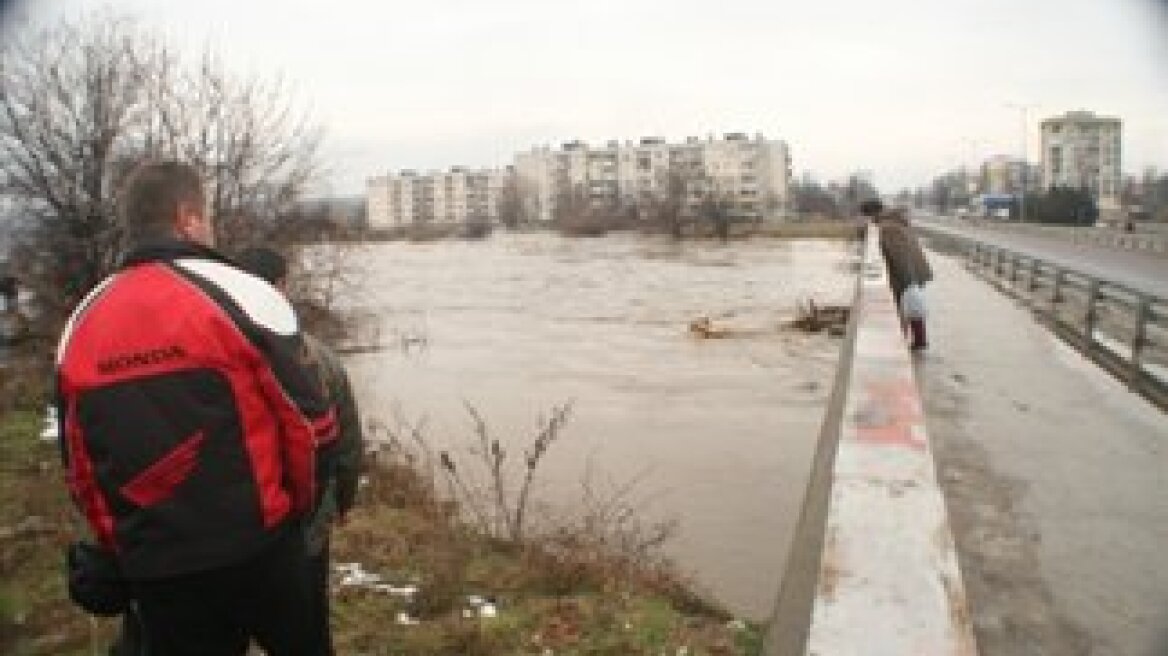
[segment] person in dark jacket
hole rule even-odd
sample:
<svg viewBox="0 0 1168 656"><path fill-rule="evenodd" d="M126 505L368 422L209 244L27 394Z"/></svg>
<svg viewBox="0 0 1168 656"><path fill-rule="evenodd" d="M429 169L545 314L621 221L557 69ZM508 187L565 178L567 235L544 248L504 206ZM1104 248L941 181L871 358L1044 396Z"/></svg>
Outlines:
<svg viewBox="0 0 1168 656"><path fill-rule="evenodd" d="M56 382L62 445L70 490L101 548L111 553L129 586L152 656L239 656L253 640L271 656L314 656L312 607L301 521L314 503L316 453L336 439L335 413L298 357L303 347L293 309L277 291L217 253L201 179L193 168L178 162L142 164L130 177L119 204L130 247L118 268L81 302L66 325L58 349Z"/></svg>
<svg viewBox="0 0 1168 656"><path fill-rule="evenodd" d="M877 218L880 234L879 242L882 254L885 261L891 287L899 312L901 308L901 300L907 288L911 285L918 285L922 287L933 279L933 272L903 210L894 209L880 213ZM914 317L907 320L911 336L910 349L919 350L928 347L924 317Z"/></svg>
<svg viewBox="0 0 1168 656"><path fill-rule="evenodd" d="M306 522L305 535L310 562L309 569L316 604L314 614L318 624L322 653L333 653L328 604L329 536L331 525L342 522L355 503L364 446L359 414L348 376L338 356L321 341L305 332L303 357L306 365L314 374L323 393L336 406L339 438L322 461L318 473L319 492L317 505ZM253 247L243 251L236 259L243 268L267 281L282 293L287 294L288 271L287 260L279 253L267 247Z"/></svg>

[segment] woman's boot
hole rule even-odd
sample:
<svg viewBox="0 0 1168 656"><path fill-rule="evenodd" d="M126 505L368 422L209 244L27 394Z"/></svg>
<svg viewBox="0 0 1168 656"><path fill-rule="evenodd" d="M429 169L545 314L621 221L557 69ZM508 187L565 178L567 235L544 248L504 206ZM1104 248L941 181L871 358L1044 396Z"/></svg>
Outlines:
<svg viewBox="0 0 1168 656"><path fill-rule="evenodd" d="M926 328L924 319L917 318L909 320L909 325L912 338L910 348L912 350L922 350L927 348Z"/></svg>

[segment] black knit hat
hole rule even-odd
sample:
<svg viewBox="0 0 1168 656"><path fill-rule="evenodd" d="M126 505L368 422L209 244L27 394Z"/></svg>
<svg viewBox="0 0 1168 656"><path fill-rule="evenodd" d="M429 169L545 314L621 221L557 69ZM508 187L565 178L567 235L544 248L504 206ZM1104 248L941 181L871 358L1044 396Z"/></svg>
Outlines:
<svg viewBox="0 0 1168 656"><path fill-rule="evenodd" d="M274 285L284 280L287 276L288 268L286 259L278 252L273 249L265 247L249 247L237 255L236 261L242 269L257 276Z"/></svg>

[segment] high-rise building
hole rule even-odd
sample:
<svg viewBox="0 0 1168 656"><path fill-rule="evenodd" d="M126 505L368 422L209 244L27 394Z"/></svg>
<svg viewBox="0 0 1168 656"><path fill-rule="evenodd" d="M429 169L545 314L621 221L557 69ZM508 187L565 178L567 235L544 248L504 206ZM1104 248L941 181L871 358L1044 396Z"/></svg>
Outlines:
<svg viewBox="0 0 1168 656"><path fill-rule="evenodd" d="M1091 193L1102 211L1118 209L1121 180L1121 122L1118 118L1102 117L1086 111L1071 111L1061 116L1045 119L1041 125L1042 167L1043 187L1064 186L1085 189Z"/></svg>
<svg viewBox="0 0 1168 656"><path fill-rule="evenodd" d="M678 190L678 180L686 196L684 207L693 208L704 195L714 193L735 218L761 219L777 217L788 207L790 188L790 161L786 144L757 135L753 138L741 133L731 133L719 139L690 137L683 143L669 143L658 137L645 137L635 141L610 141L602 147L593 148L580 141L566 142L558 151L544 147L518 154L515 160L517 184L527 214L541 221L551 221L555 216L557 206L573 197L579 202L615 207L634 208Z"/></svg>
<svg viewBox="0 0 1168 656"><path fill-rule="evenodd" d="M431 172L424 174L409 170L370 179L367 183L367 220L371 228L384 228L423 223L495 223L499 216L499 202L502 189L510 175L509 171L496 169L469 169L462 167L454 167L446 172Z"/></svg>

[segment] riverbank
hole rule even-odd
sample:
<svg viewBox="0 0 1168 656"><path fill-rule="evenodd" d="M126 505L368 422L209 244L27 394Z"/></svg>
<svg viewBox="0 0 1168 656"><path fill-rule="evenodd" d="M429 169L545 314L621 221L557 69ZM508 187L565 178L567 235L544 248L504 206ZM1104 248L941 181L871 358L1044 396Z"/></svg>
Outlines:
<svg viewBox="0 0 1168 656"><path fill-rule="evenodd" d="M668 561L654 555L656 546L616 538L646 537L649 533L620 533L609 526L556 530L515 540L488 534L467 518L468 513L437 492L442 483L419 466L422 457L382 449L370 464L360 500L345 525L334 533L333 562L346 573L338 582L334 599L334 625L338 654L673 654L683 650L697 654L758 654L762 627L736 620L714 603L693 592Z"/></svg>
<svg viewBox="0 0 1168 656"><path fill-rule="evenodd" d="M333 625L339 654L656 654L660 653L757 654L761 627L734 620L724 611L694 593L664 560L631 558L634 552L585 533L563 533L513 542L492 537L465 522L457 506L435 494L438 486L401 452L383 451L369 465L356 509L334 535ZM81 533L63 485L56 443L41 440L41 404L7 409L0 421L0 618L0 654L62 656L103 653L117 629L116 622L91 618L71 605L64 591L63 554L65 545Z"/></svg>

